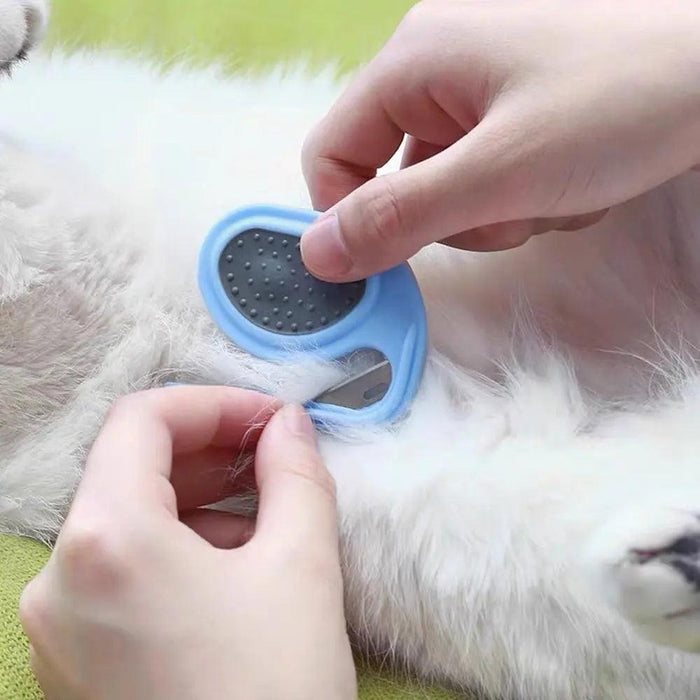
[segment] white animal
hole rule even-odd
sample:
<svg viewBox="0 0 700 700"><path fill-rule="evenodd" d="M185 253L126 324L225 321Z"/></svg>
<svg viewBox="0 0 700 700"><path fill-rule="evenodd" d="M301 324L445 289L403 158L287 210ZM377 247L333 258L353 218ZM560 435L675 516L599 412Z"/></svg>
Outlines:
<svg viewBox="0 0 700 700"><path fill-rule="evenodd" d="M615 210L589 231L543 235L517 251L471 255L433 246L413 261L428 306L431 340L429 367L410 415L396 427L325 437L322 451L338 485L348 616L357 643L425 676L479 691L489 700L692 700L700 693L700 657L683 651L700 649L700 372L697 364L700 341L700 174L691 173ZM164 74L148 63L102 54L35 56L0 85L0 529L50 540L61 525L85 457L109 405L119 396L170 380L250 386L294 400L310 399L327 381L326 367L269 365L235 349L210 321L196 288L195 261L200 242L212 224L235 206L259 201L308 206L299 161L302 140L339 91L330 71L310 77L302 70L276 70L262 76L224 78L218 71L177 68ZM6 62L21 54L43 26L43 3L1 0L0 54Z"/></svg>

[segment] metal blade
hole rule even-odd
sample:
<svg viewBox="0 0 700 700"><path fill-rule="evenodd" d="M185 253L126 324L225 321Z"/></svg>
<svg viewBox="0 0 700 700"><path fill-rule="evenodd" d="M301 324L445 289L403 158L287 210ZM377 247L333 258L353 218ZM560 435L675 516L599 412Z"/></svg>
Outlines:
<svg viewBox="0 0 700 700"><path fill-rule="evenodd" d="M361 409L376 403L385 396L390 386L392 378L392 370L389 361L385 359L384 360L347 379L335 386L325 391L314 399L315 402L335 405L353 409Z"/></svg>

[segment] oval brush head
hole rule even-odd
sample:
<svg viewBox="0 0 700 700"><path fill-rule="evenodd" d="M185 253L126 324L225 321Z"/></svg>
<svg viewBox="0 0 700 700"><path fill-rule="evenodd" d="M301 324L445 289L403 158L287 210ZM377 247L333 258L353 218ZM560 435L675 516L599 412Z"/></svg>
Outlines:
<svg viewBox="0 0 700 700"><path fill-rule="evenodd" d="M253 324L276 333L293 335L313 333L338 323L356 307L364 295L366 283L361 281L344 284L327 283L312 276L303 265L298 237L276 231L253 228L236 235L223 249L219 258L219 278L232 305Z"/></svg>

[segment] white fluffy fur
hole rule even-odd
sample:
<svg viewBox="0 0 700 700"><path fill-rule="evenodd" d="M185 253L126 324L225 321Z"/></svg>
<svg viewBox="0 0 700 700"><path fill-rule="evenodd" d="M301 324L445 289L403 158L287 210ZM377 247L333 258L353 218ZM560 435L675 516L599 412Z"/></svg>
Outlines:
<svg viewBox="0 0 700 700"><path fill-rule="evenodd" d="M18 58L23 58L26 54L41 38L45 30L48 13L48 8L45 0L0 0L0 67L7 68Z"/></svg>
<svg viewBox="0 0 700 700"><path fill-rule="evenodd" d="M697 281L700 277L700 174L690 174L612 212L601 224L584 232L546 235L515 251L489 255L463 254L434 246L413 261L429 306L432 351L423 386L409 417L395 428L323 438L323 454L338 483L349 621L360 644L430 677L482 691L486 697L529 700L691 700L700 688L700 658L650 642L700 650L700 593L664 557L641 562L634 550L663 549L683 535L700 536L698 461L700 450L700 373L695 369L700 330ZM211 224L235 206L256 201L308 205L298 159L303 136L338 94L330 73L308 78L301 71L225 79L214 70L161 72L143 63L87 54L35 58L0 88L0 529L51 540L58 528L105 410L117 396L171 379L250 386L297 400L309 398L328 380L327 367L273 367L233 348L211 323L195 288L195 260L199 244Z"/></svg>

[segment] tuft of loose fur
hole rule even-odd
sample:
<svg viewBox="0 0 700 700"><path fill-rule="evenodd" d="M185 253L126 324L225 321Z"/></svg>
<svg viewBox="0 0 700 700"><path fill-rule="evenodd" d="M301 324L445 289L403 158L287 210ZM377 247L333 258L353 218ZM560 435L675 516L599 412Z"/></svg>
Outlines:
<svg viewBox="0 0 700 700"><path fill-rule="evenodd" d="M324 437L322 453L338 484L348 618L355 638L368 652L424 675L501 700L692 700L700 686L700 657L680 650L700 650L700 484L698 476L700 401L698 280L700 276L700 174L688 174L614 211L588 231L543 235L517 250L480 256L433 246L412 260L427 302L431 340L429 367L410 415L398 425ZM51 542L70 503L85 457L110 403L120 395L171 380L243 385L301 402L326 385L334 369L302 362L289 366L271 365L233 348L209 320L195 286L197 248L211 224L237 205L259 201L308 206L299 160L302 139L341 89L328 74L279 69L262 78L223 77L215 70L169 70L107 54L36 57L0 86L0 527Z"/></svg>

